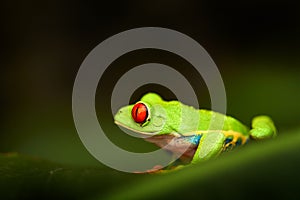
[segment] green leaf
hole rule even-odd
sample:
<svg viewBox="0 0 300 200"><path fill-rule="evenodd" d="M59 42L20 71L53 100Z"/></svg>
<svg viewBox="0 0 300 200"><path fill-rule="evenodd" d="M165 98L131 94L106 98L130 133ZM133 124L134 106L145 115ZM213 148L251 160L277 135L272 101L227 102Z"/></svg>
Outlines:
<svg viewBox="0 0 300 200"><path fill-rule="evenodd" d="M28 199L40 198L57 199L152 199L164 199L169 198L177 199L181 197L186 199L190 198L205 199L246 199L267 198L298 199L299 195L298 183L300 179L300 131L294 131L294 133L286 134L281 134L275 139L259 142L253 142L243 147L222 155L216 159L189 166L177 171L163 174L130 174L116 171L112 169L104 167L88 167L64 165L51 162L42 159L21 155L15 153L9 154L0 154L0 186L1 188L0 199Z"/></svg>

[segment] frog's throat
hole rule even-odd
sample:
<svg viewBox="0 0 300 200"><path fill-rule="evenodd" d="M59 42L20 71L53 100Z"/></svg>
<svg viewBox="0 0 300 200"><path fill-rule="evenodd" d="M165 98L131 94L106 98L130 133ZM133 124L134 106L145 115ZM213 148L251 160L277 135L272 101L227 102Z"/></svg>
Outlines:
<svg viewBox="0 0 300 200"><path fill-rule="evenodd" d="M151 135L152 136L157 134L160 132L145 132L136 130L129 127L117 121L114 121L114 123L127 129L134 132L145 135Z"/></svg>
<svg viewBox="0 0 300 200"><path fill-rule="evenodd" d="M115 120L114 123L118 125L119 126L123 127L129 130L143 135L152 136L159 134L159 131L155 132L145 132L136 130L129 127L125 125L120 122ZM174 132L167 134L175 137L180 137L181 135L181 134Z"/></svg>

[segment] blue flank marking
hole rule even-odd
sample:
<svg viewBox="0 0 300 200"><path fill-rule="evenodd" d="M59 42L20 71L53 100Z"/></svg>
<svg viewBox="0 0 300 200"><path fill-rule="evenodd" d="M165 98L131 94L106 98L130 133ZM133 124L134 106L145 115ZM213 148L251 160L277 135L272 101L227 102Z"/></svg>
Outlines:
<svg viewBox="0 0 300 200"><path fill-rule="evenodd" d="M248 144L250 141L250 137L248 137L245 143L246 144Z"/></svg>
<svg viewBox="0 0 300 200"><path fill-rule="evenodd" d="M225 144L229 143L234 139L232 138L226 138L225 140Z"/></svg>
<svg viewBox="0 0 300 200"><path fill-rule="evenodd" d="M187 141L193 144L198 145L200 140L202 136L203 135L195 135L191 136L184 136Z"/></svg>
<svg viewBox="0 0 300 200"><path fill-rule="evenodd" d="M236 143L236 147L237 146L241 145L242 141L241 137L240 139L239 137Z"/></svg>

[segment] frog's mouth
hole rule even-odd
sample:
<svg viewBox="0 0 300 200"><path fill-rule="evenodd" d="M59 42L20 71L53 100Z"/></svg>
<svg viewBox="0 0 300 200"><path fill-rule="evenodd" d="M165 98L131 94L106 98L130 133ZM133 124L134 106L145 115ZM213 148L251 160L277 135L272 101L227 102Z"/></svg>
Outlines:
<svg viewBox="0 0 300 200"><path fill-rule="evenodd" d="M158 146L174 153L178 153L189 158L191 158L194 154L198 145L198 143L192 143L188 138L194 136L183 136L177 133L172 133L168 134L158 135L157 136L158 132L148 132L138 131L131 128L117 121L115 121L115 125L116 124L125 132L130 135L136 137L142 138L147 141L155 144Z"/></svg>
<svg viewBox="0 0 300 200"><path fill-rule="evenodd" d="M141 137L143 138L156 135L157 134L159 133L157 132L147 132L136 130L133 129L125 125L120 122L115 120L114 123L117 125L123 130L130 135L137 137Z"/></svg>

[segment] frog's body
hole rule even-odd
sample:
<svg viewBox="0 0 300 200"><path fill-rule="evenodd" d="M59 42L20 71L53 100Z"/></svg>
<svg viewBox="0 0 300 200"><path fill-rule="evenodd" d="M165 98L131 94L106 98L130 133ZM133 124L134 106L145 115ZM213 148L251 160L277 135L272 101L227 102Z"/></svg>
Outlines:
<svg viewBox="0 0 300 200"><path fill-rule="evenodd" d="M121 108L115 116L115 123L135 132L145 135L151 135L146 140L166 149L174 153L178 153L187 157L194 163L202 160L206 160L232 148L232 147L242 145L248 141L250 137L254 139L263 139L272 137L276 135L276 129L271 119L266 116L259 116L254 118L252 122L252 129L251 130L234 118L212 111L202 109L198 110L190 106L185 105L178 101L165 101L158 95L154 93L148 93L142 97L141 101L134 105L129 105ZM217 119L223 120L223 126L216 130L211 122Z"/></svg>

